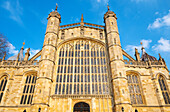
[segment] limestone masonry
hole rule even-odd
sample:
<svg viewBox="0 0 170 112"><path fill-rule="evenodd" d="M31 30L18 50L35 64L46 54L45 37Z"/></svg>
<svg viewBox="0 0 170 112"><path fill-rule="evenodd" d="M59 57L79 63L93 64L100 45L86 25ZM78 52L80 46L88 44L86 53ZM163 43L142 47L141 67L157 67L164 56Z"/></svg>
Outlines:
<svg viewBox="0 0 170 112"><path fill-rule="evenodd" d="M5 55L0 62L0 112L170 112L170 81L169 72L165 62L159 53L159 59L157 59L146 52L144 47L141 48L142 52L141 57L136 48L135 51L135 55L136 59L133 58L122 49L118 31L116 14L108 8L108 10L104 15L104 26L84 22L83 16L82 14L81 21L82 22L60 26L61 18L57 8L48 15L48 22L43 45L42 50L29 59L29 53L30 49L29 48L23 57L23 53L24 47L22 47L18 55L10 57L9 59L5 60ZM36 60L41 57L39 61ZM124 59L125 56L127 60Z"/></svg>

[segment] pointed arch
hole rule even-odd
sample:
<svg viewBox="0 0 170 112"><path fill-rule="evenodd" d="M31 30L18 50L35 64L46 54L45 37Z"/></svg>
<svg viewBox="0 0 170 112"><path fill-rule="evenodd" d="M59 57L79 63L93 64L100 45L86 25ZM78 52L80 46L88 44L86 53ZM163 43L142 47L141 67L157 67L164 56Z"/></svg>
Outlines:
<svg viewBox="0 0 170 112"><path fill-rule="evenodd" d="M0 80L0 103L2 100L2 96L3 98L4 93L7 83L8 79L7 75L5 75L1 77Z"/></svg>
<svg viewBox="0 0 170 112"><path fill-rule="evenodd" d="M107 69L106 56L106 50L105 46L97 42L92 40L79 39L75 40L68 41L59 46L58 48L57 55L57 64L58 62L57 68L56 85L55 94L76 94L74 95L81 94L109 94L108 83L107 75L108 75ZM65 55L60 55L61 53L62 51Z"/></svg>
<svg viewBox="0 0 170 112"><path fill-rule="evenodd" d="M144 98L143 93L141 87L142 89L140 82L139 75L137 73L130 71L128 72L127 73L128 87L129 88L131 103L134 104L144 104Z"/></svg>
<svg viewBox="0 0 170 112"><path fill-rule="evenodd" d="M32 102L34 91L36 82L37 74L36 73L38 72L33 71L29 71L23 74L27 75L26 76L25 84L24 87L22 96L20 102L20 104L25 105L31 104Z"/></svg>
<svg viewBox="0 0 170 112"><path fill-rule="evenodd" d="M162 94L165 102L165 104L170 104L170 96L167 84L166 85L165 77L164 79L163 75L160 74L158 77L158 80Z"/></svg>

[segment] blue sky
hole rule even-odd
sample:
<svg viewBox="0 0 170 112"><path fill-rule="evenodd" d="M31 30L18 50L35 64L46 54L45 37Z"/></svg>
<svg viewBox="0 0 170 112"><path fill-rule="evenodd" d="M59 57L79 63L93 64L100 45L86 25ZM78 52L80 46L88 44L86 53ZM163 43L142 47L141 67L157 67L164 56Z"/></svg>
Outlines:
<svg viewBox="0 0 170 112"><path fill-rule="evenodd" d="M107 10L107 3L109 3L111 10L115 12L118 18L118 25L122 47L126 51L132 56L134 57L134 49L135 47L139 49L139 52L141 52L140 48L141 48L140 42L142 41L147 53L154 56L158 59L158 52L165 59L169 69L170 67L170 60L169 56L170 52L170 0L109 0L48 0L0 0L0 32L4 34L7 37L10 44L10 55L16 54L22 46L22 44L25 40L25 48L31 48L31 56L37 52L41 49L43 44L47 21L48 14L55 8L55 4L58 3L58 10L61 15L61 25L73 23L80 22L81 14L84 14L84 21L90 23L105 25L103 18L104 14Z"/></svg>

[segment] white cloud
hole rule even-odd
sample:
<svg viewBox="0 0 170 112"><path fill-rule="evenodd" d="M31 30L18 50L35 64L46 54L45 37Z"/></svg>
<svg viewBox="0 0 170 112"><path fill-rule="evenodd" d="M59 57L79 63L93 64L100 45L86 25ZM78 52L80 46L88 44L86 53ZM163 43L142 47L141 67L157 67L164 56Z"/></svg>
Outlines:
<svg viewBox="0 0 170 112"><path fill-rule="evenodd" d="M40 49L36 49L30 48L30 58L31 58L37 53L41 50ZM28 48L25 48L24 53L26 53Z"/></svg>
<svg viewBox="0 0 170 112"><path fill-rule="evenodd" d="M15 46L14 46L9 42L8 41L9 53L9 54L13 55L17 55L19 51L18 49L17 51Z"/></svg>
<svg viewBox="0 0 170 112"><path fill-rule="evenodd" d="M154 29L159 28L165 26L170 26L170 11L169 9L169 13L161 18L157 18L152 24L149 24L148 29Z"/></svg>
<svg viewBox="0 0 170 112"><path fill-rule="evenodd" d="M167 40L162 37L161 37L159 41L158 39L158 44L157 44L153 46L152 45L153 50L166 52L170 52L170 40Z"/></svg>
<svg viewBox="0 0 170 112"><path fill-rule="evenodd" d="M9 42L8 41L9 53L12 57L13 56L18 54L19 52L20 51L16 49L16 47ZM36 49L30 48L30 58L34 56L34 55L40 51L40 49ZM26 53L28 48L25 48L24 50L24 54L23 55L25 55L25 53Z"/></svg>
<svg viewBox="0 0 170 112"><path fill-rule="evenodd" d="M136 3L140 2L149 1L147 0L130 0L133 2L138 2Z"/></svg>
<svg viewBox="0 0 170 112"><path fill-rule="evenodd" d="M23 9L20 5L19 0L15 0L17 1L14 0L12 1L8 1L2 2L4 3L0 6L2 7L8 11L9 11L10 15L10 18L19 23L22 24L21 16L23 11Z"/></svg>
<svg viewBox="0 0 170 112"><path fill-rule="evenodd" d="M160 12L155 12L155 15L158 15L159 13Z"/></svg>
<svg viewBox="0 0 170 112"><path fill-rule="evenodd" d="M134 55L135 53L135 48L139 49L138 50L139 53L141 50L141 48L142 46L147 49L150 47L150 42L151 44L152 40L143 40L145 39L141 40L141 42L144 44L142 45L135 45L137 46L133 45L128 45L125 47L125 51L127 51L130 55Z"/></svg>

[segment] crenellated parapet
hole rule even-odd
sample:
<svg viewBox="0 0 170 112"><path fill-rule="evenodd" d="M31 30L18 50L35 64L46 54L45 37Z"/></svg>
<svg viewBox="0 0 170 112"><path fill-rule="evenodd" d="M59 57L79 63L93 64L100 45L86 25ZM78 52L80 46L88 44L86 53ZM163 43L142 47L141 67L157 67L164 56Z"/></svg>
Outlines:
<svg viewBox="0 0 170 112"><path fill-rule="evenodd" d="M156 67L154 68L165 67L166 69L166 64L161 62L162 61L157 60L153 61L148 62L150 61L136 61L124 60L125 67L136 67L143 68Z"/></svg>
<svg viewBox="0 0 170 112"><path fill-rule="evenodd" d="M39 61L38 60L30 61L23 61L9 60L3 60L5 61L0 61L0 67L39 67Z"/></svg>

